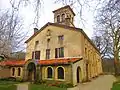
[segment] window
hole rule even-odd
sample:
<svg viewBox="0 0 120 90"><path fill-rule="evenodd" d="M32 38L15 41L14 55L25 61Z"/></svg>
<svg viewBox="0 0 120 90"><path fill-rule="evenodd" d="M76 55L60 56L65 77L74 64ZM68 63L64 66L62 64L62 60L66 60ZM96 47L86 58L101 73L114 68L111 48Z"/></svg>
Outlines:
<svg viewBox="0 0 120 90"><path fill-rule="evenodd" d="M12 76L16 75L15 74L15 68L12 68Z"/></svg>
<svg viewBox="0 0 120 90"><path fill-rule="evenodd" d="M47 69L47 78L52 78L53 72L52 74L52 69L53 68L49 67Z"/></svg>
<svg viewBox="0 0 120 90"><path fill-rule="evenodd" d="M35 41L35 45L38 45L39 43L39 41Z"/></svg>
<svg viewBox="0 0 120 90"><path fill-rule="evenodd" d="M59 44L63 44L64 37L65 36L61 35L59 36L58 37L58 42Z"/></svg>
<svg viewBox="0 0 120 90"><path fill-rule="evenodd" d="M18 76L20 76L21 72L21 68L18 68Z"/></svg>
<svg viewBox="0 0 120 90"><path fill-rule="evenodd" d="M64 57L64 47L59 47L61 48L55 48L55 58L59 58Z"/></svg>
<svg viewBox="0 0 120 90"><path fill-rule="evenodd" d="M51 34L51 32L48 28L47 32L47 36L50 36Z"/></svg>
<svg viewBox="0 0 120 90"><path fill-rule="evenodd" d="M62 67L58 67L57 71L58 79L64 79L64 69Z"/></svg>
<svg viewBox="0 0 120 90"><path fill-rule="evenodd" d="M32 59L40 59L40 51L36 51L34 52L33 50L32 55Z"/></svg>
<svg viewBox="0 0 120 90"><path fill-rule="evenodd" d="M58 15L57 18L57 22L60 22L60 15Z"/></svg>
<svg viewBox="0 0 120 90"><path fill-rule="evenodd" d="M50 59L50 49L46 49L46 59Z"/></svg>
<svg viewBox="0 0 120 90"><path fill-rule="evenodd" d="M49 48L50 39L47 39L47 48Z"/></svg>
<svg viewBox="0 0 120 90"><path fill-rule="evenodd" d="M60 47L62 48L59 48L59 57L64 57L64 47Z"/></svg>
<svg viewBox="0 0 120 90"><path fill-rule="evenodd" d="M39 43L39 41L35 41L35 49L38 47Z"/></svg>
<svg viewBox="0 0 120 90"><path fill-rule="evenodd" d="M62 21L65 21L65 14L62 14Z"/></svg>

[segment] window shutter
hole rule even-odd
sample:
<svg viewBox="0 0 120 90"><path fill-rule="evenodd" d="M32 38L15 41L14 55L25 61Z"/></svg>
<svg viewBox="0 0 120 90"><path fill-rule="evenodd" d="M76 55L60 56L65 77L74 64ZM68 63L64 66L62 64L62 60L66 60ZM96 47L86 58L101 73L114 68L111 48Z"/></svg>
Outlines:
<svg viewBox="0 0 120 90"><path fill-rule="evenodd" d="M34 59L34 50L32 53L32 59Z"/></svg>
<svg viewBox="0 0 120 90"><path fill-rule="evenodd" d="M35 51L35 59L40 59L40 51Z"/></svg>
<svg viewBox="0 0 120 90"><path fill-rule="evenodd" d="M58 48L55 48L55 58L58 58Z"/></svg>

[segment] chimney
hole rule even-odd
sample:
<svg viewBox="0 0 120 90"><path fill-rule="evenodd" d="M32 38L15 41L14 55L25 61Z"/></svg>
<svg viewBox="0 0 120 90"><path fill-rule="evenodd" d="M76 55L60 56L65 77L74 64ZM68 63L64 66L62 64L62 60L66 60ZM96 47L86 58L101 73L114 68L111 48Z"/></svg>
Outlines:
<svg viewBox="0 0 120 90"><path fill-rule="evenodd" d="M39 30L36 28L34 28L34 34Z"/></svg>

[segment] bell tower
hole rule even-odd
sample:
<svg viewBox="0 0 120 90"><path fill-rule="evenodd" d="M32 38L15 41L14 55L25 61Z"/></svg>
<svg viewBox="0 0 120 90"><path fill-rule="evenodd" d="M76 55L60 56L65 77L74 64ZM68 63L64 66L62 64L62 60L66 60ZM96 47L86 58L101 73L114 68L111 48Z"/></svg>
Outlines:
<svg viewBox="0 0 120 90"><path fill-rule="evenodd" d="M74 18L75 14L69 5L65 6L56 10L53 11L54 15L54 23L65 24L63 25L72 26L74 27Z"/></svg>

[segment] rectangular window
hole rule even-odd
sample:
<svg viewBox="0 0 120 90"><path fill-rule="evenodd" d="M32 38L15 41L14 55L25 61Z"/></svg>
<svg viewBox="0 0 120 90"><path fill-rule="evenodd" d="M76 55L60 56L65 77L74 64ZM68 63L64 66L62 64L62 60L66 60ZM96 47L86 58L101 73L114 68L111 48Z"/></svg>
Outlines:
<svg viewBox="0 0 120 90"><path fill-rule="evenodd" d="M64 57L64 47L60 47L62 48L59 48L59 57Z"/></svg>
<svg viewBox="0 0 120 90"><path fill-rule="evenodd" d="M39 44L39 41L35 41L35 48L37 48Z"/></svg>
<svg viewBox="0 0 120 90"><path fill-rule="evenodd" d="M64 37L65 36L61 35L59 36L58 37L58 42L59 44L63 44Z"/></svg>
<svg viewBox="0 0 120 90"><path fill-rule="evenodd" d="M55 58L59 58L64 57L64 47L59 47L61 48L56 48L55 51Z"/></svg>
<svg viewBox="0 0 120 90"><path fill-rule="evenodd" d="M46 49L46 59L50 59L50 49Z"/></svg>
<svg viewBox="0 0 120 90"><path fill-rule="evenodd" d="M40 59L40 51L36 51L34 52L33 50L32 55L32 59Z"/></svg>

